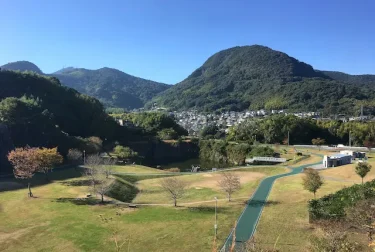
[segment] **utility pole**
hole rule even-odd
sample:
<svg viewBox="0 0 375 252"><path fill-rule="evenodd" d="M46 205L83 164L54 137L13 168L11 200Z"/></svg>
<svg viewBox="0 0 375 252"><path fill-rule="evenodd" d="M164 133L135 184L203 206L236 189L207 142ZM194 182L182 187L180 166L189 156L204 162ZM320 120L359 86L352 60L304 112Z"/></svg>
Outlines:
<svg viewBox="0 0 375 252"><path fill-rule="evenodd" d="M351 131L349 131L349 147L351 147Z"/></svg>
<svg viewBox="0 0 375 252"><path fill-rule="evenodd" d="M85 158L86 160L85 154L85 150L83 150L83 163L85 166Z"/></svg>
<svg viewBox="0 0 375 252"><path fill-rule="evenodd" d="M290 140L289 142L290 138L289 131L288 132L288 147L290 144Z"/></svg>
<svg viewBox="0 0 375 252"><path fill-rule="evenodd" d="M215 240L217 237L217 199L218 201L217 197L214 197L215 201L216 201L215 204L215 223L214 227L215 231Z"/></svg>

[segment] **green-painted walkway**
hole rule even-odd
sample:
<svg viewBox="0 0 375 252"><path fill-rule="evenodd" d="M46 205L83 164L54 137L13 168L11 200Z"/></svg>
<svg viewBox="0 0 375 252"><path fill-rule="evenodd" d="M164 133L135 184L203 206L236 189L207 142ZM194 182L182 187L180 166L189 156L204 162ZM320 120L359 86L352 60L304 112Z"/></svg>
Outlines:
<svg viewBox="0 0 375 252"><path fill-rule="evenodd" d="M303 169L312 165L320 164L322 162L308 164L293 168L291 172L274 176L268 177L261 181L261 182L249 201L239 218L237 222L236 233L236 246L250 239L253 235L255 231L263 209L266 203L269 194L272 188L274 181L279 178L294 175L299 173L303 171ZM232 243L232 231L229 235L221 251L228 251L228 249Z"/></svg>

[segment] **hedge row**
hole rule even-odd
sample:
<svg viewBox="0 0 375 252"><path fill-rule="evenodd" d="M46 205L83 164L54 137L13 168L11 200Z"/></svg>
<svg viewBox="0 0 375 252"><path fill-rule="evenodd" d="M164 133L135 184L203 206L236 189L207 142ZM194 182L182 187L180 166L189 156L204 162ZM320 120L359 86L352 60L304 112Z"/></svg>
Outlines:
<svg viewBox="0 0 375 252"><path fill-rule="evenodd" d="M336 192L337 193L327 195L319 199L315 200L311 200L309 203L309 217L311 221L322 219L339 219L345 217L345 208L352 206L357 202L364 199L375 198L375 180L373 180L368 182L363 185L358 184L348 187Z"/></svg>

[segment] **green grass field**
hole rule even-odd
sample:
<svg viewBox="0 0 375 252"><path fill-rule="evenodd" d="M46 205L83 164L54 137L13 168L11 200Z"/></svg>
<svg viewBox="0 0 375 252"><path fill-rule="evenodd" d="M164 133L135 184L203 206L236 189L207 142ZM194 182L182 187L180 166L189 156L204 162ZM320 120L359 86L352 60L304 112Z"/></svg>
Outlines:
<svg viewBox="0 0 375 252"><path fill-rule="evenodd" d="M117 178L129 186L125 188L119 185L119 193L124 194L124 199L133 203L156 204L151 206L141 206L135 209L128 208L123 205L107 204L101 205L93 200L86 200L88 189L86 181L79 170L73 169L54 170L49 176L49 182L40 173L33 177L32 184L35 198L28 198L25 185L14 179L0 179L0 251L115 251L113 232L117 231L116 239L121 243L125 242L122 251L138 251L211 251L214 234L214 196L218 197L218 246L222 245L245 205L246 201L254 191L261 180L267 176L288 172L288 168L282 166L260 167L243 167L235 171L241 178L242 188L234 194L232 202L227 202L226 196L217 185L218 173L201 173L184 175L172 174L189 183L186 195L178 201L178 208L172 207L172 200L161 190L160 180L171 173L139 165L115 166L114 172L124 173ZM272 247L278 238L277 248L281 251L304 251L310 236L318 231L308 223L307 201L314 196L302 188L301 174L276 180L269 197L270 204L265 207L255 235L257 242L266 247ZM328 178L324 185L317 193L319 197L353 184L352 180L360 181L353 172L354 164L321 171L321 175L349 181L337 181ZM295 165L317 162L319 157L313 156ZM373 170L368 179L375 175ZM103 222L101 218L106 218L108 222Z"/></svg>
<svg viewBox="0 0 375 252"><path fill-rule="evenodd" d="M113 170L114 172L133 173L165 173L165 171L148 167L147 166L137 165L126 165L122 166L113 166Z"/></svg>
<svg viewBox="0 0 375 252"><path fill-rule="evenodd" d="M85 198L89 190L80 172L74 169L57 170L49 175L51 181L46 181L44 177L39 175L34 176L32 183L32 188L35 198L28 198L26 188L14 179L1 180L0 185L12 190L0 192L0 251L115 251L113 232L118 231L117 239L121 242L126 242L122 251L136 251L211 251L214 232L214 196L219 196L218 209L218 245L222 244L229 233L235 221L243 209L246 198L236 199L229 203L225 200L225 196L219 189L211 174L199 174L180 176L191 184L187 194L177 208L169 206L144 206L134 209L108 204L101 205ZM139 188L140 192L133 202L158 203L172 203L157 187L159 178L150 179L142 174L161 171L141 166L117 167L116 171L125 169L129 172L139 174L140 179L134 179L131 183ZM246 179L241 190L235 194L234 199L243 196L249 197L261 179L267 175L285 172L285 168L270 167L266 168L246 169L237 172ZM209 200L210 202L183 204L183 203ZM102 222L100 215L110 221Z"/></svg>
<svg viewBox="0 0 375 252"><path fill-rule="evenodd" d="M319 233L320 229L308 223L308 213L307 204L308 200L313 198L312 194L303 189L302 184L302 173L294 176L282 178L276 181L270 194L268 200L275 203L266 205L264 209L254 238L264 247L272 247L277 239L278 241L277 248L281 251L303 251L308 246L310 236ZM321 197L327 194L335 192L345 187L362 182L354 170L355 164L351 164L320 171L321 176L327 177L323 186L317 191L317 197ZM366 244L366 236L352 233L349 237L362 244ZM373 169L365 180L367 181L375 178L375 170ZM374 167L375 161L371 153L369 161ZM308 160L304 160L302 163L307 163L312 161L316 158L312 157ZM320 154L328 154L328 152L320 151ZM366 251L364 246L363 251Z"/></svg>

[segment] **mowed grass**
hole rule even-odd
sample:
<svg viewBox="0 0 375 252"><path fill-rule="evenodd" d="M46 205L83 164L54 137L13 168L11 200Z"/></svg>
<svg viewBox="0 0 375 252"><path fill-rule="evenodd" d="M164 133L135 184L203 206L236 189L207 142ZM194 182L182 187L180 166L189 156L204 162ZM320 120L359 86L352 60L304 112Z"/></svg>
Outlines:
<svg viewBox="0 0 375 252"><path fill-rule="evenodd" d="M313 198L313 194L303 189L302 182L303 173L289 177L281 178L276 181L270 194L268 200L277 202L277 204L266 205L264 209L257 228L255 239L264 247L273 247L276 240L278 240L277 247L280 251L305 251L309 243L309 238L320 230L309 223L308 214L308 201ZM321 197L328 194L333 193L345 187L353 185L352 179L360 183L360 178L354 173L354 165L347 165L321 171L320 174L334 179L326 179L324 185L317 191L317 198ZM355 235L355 239L365 245L365 235ZM305 160L304 162L310 163L314 157L309 160ZM341 178L349 180L340 180ZM335 181L336 178L340 179ZM372 170L371 174L374 174Z"/></svg>
<svg viewBox="0 0 375 252"><path fill-rule="evenodd" d="M51 181L47 182L39 175L35 177L32 190L35 198L28 198L26 188L0 192L0 251L115 251L113 232L118 231L117 239L121 242L126 242L124 251L138 251L211 251L214 232L214 201L177 207L161 206L143 207L135 209L124 208L120 206L92 204L93 202L80 199L85 197L89 190L85 183L85 178L79 177L81 173L73 169L52 172L50 176ZM204 188L204 178L194 175L181 176L181 178L202 183L202 189L189 189L187 195L180 202L207 199L213 200L213 196L218 196L224 200L218 202L218 244L222 245L243 208L246 199L238 199L228 203L218 188ZM245 196L249 197L262 178L258 176L256 180L246 182L236 196ZM150 201L157 201L161 203L170 203L169 199L161 192L155 193L151 191L147 193ZM285 168L272 167L263 169L266 174L285 172ZM147 180L151 185L154 179L138 181L147 184ZM108 222L102 222L100 215L107 218ZM15 180L7 180L6 183L15 183ZM257 173L261 172L262 168L258 168ZM6 182L0 180L0 185ZM251 173L250 169L245 173Z"/></svg>
<svg viewBox="0 0 375 252"><path fill-rule="evenodd" d="M187 191L183 198L178 201L182 203L188 203L204 201L213 201L215 196L220 200L226 200L226 194L219 188L218 183L220 179L220 172L216 172L214 173L198 173L196 174L179 176L179 178L187 183L188 187ZM261 168L242 168L234 171L241 178L241 189L233 194L232 197L241 200L249 198L256 188L261 180L267 176L288 172L288 169L281 167L263 167ZM136 185L141 191L133 201L135 203L151 203L155 204L166 203L171 203L173 202L168 195L164 193L163 189L160 185L163 178L154 178L156 179L151 179L139 181Z"/></svg>
<svg viewBox="0 0 375 252"><path fill-rule="evenodd" d="M113 166L113 172L134 173L165 173L166 171L161 170L145 166L139 165L124 165L122 166Z"/></svg>

